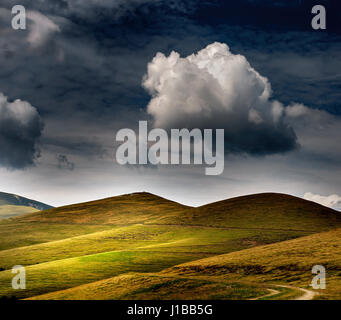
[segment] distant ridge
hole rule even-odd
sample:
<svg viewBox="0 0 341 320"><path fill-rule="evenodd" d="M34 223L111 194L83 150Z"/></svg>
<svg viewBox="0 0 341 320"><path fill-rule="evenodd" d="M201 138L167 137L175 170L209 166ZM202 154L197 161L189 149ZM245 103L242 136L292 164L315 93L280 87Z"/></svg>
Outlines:
<svg viewBox="0 0 341 320"><path fill-rule="evenodd" d="M39 210L45 210L53 208L52 206L33 200L14 194L4 193L6 192L0 192L0 206L19 206L30 207Z"/></svg>

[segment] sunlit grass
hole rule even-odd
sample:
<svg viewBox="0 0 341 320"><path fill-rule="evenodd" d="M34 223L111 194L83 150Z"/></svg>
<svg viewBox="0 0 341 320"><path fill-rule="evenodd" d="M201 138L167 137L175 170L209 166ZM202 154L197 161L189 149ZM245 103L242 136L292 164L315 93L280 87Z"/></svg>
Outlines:
<svg viewBox="0 0 341 320"><path fill-rule="evenodd" d="M341 238L340 231L319 232L341 227L341 218L339 213L310 202L285 195L267 194L236 198L197 208L190 208L147 193L138 193L34 213L0 222L0 296L26 298L43 294L49 298L100 299L163 299L167 296L171 299L247 299L266 294L271 286L277 283L288 283L307 288L312 276L311 269L314 264L325 264L330 274L329 290L320 295L321 299L338 296L340 269L340 244L337 238ZM12 274L10 268L19 264L27 267L27 290L12 290L11 285ZM294 298L300 292L282 288L280 294L270 299Z"/></svg>

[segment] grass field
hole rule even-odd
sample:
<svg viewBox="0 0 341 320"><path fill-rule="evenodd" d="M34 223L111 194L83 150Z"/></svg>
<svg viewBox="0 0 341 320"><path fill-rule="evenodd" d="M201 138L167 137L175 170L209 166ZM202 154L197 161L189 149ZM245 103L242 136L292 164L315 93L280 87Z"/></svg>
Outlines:
<svg viewBox="0 0 341 320"><path fill-rule="evenodd" d="M319 298L324 299L330 298L341 299L341 292L340 287L341 281L341 229L337 229L332 231L320 233L283 242L240 251L196 261L174 267L168 270L164 270L164 274L170 274L189 275L198 274L216 278L223 278L234 279L235 281L266 282L284 284L288 284L299 287L308 288L311 282L312 276L311 270L314 265L321 265L325 267L327 271L327 286L326 290L321 290Z"/></svg>
<svg viewBox="0 0 341 320"><path fill-rule="evenodd" d="M100 225L82 224L82 225L63 223L45 223L47 222L22 223L18 222L14 219L8 219L0 221L0 250L4 250L12 248L28 246L41 243L44 243L67 238L91 233L99 231L108 230L115 227L111 225Z"/></svg>
<svg viewBox="0 0 341 320"><path fill-rule="evenodd" d="M122 298L133 299L146 299L161 298L167 296L179 299L194 297L200 298L200 293L206 292L201 299L212 298L243 299L266 294L266 288L279 289L280 294L274 295L271 299L296 297L300 292L278 287L278 285L289 285L296 288L309 288L313 276L311 270L313 265L323 265L327 271L327 285L326 290L319 290L317 299L341 299L341 229L330 231L273 244L253 248L193 261L172 267L155 274L130 274L123 278L117 277L57 292L50 293L36 298L43 299L88 299L92 296L96 298L118 299ZM189 295L185 294L188 283L192 284L187 290L191 291L192 285L197 289ZM209 285L216 288L210 292L206 290ZM133 289L125 284L126 283L133 283Z"/></svg>
<svg viewBox="0 0 341 320"><path fill-rule="evenodd" d="M340 260L336 256L341 254L339 242L333 240L341 235L339 230L324 232L341 226L340 213L305 200L281 194L263 194L232 199L197 208L190 208L147 193L137 193L33 213L10 219L0 221L0 296L23 298L37 297L43 299L163 299L167 297L171 299L249 299L268 295L271 288L279 293L268 298L275 299L293 298L300 294L299 290L276 287L276 284L290 284L305 287L311 276L311 264L325 264L331 271L333 289L318 297L329 298L337 296ZM26 266L27 276L27 290L12 290L11 285L12 274L10 269L17 264ZM323 242L321 248L318 239Z"/></svg>
<svg viewBox="0 0 341 320"><path fill-rule="evenodd" d="M68 289L30 298L33 300L51 300L75 299L79 300L96 299L103 299L107 300L112 299L147 300L151 299L160 300L184 300L193 299L197 300L208 299L227 299L231 300L248 299L257 296L262 296L267 294L266 288L259 286L255 286L249 283L245 284L235 282L210 279L204 279L195 277L176 277L164 275L144 273L145 274L134 273L130 273L115 277Z"/></svg>
<svg viewBox="0 0 341 320"><path fill-rule="evenodd" d="M5 205L0 205L0 220L9 218L25 214L30 213L37 212L38 210L34 208L26 206Z"/></svg>

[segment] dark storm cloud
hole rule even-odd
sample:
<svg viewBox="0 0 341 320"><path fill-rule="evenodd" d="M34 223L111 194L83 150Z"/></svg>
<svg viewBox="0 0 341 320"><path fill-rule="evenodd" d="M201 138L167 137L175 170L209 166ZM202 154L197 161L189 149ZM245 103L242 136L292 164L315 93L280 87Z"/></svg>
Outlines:
<svg viewBox="0 0 341 320"><path fill-rule="evenodd" d="M100 142L95 139L91 137L85 137L87 138L76 136L75 137L69 136L65 136L62 138L58 138L54 137L42 139L44 143L49 146L50 149L55 151L62 150L66 151L71 154L78 155L86 157L91 157L102 158L108 155L108 150L103 147Z"/></svg>
<svg viewBox="0 0 341 320"><path fill-rule="evenodd" d="M107 143L106 139L91 136L81 135L77 131L75 136L65 134L61 136L59 131L58 136L49 136L41 138L41 143L45 145L49 153L57 154L57 158L61 154L67 154L69 156L92 159L102 159L106 157L110 156L110 151L105 147L102 146ZM109 143L113 144L112 140L110 140Z"/></svg>
<svg viewBox="0 0 341 320"><path fill-rule="evenodd" d="M309 6L294 0L187 1L63 0L2 0L0 6L7 10L0 13L0 91L9 96L10 101L19 98L32 104L43 118L46 125L41 142L42 155L38 166L24 172L0 170L0 186L7 189L10 184L19 194L31 189L32 198L37 197L58 205L83 201L138 190L149 190L191 204L197 205L241 194L271 191L293 193L301 196L306 192L323 195L340 193L340 162L341 152L338 140L341 124L337 117L332 116L332 124L318 119L311 125L311 117L304 116L284 121L276 127L263 122L262 130L247 126L243 132L239 123L231 123L231 129L237 129L239 134L230 133L227 149L261 155L291 149L296 141L303 147L294 152L258 157L250 157L233 154L227 156L225 175L212 179L205 177L193 167L161 168L157 170L129 170L113 164L113 147L114 133L119 128L136 128L139 120L151 120L146 108L151 97L141 86L142 77L147 71L147 65L158 51L168 56L173 50L185 57L217 41L228 44L232 53L245 56L250 65L271 83L273 91L271 99L279 101L285 106L290 106L292 101L299 102L310 108L323 109L340 115L341 88L340 65L341 44L340 33L333 23L333 16L341 15L341 10L328 10L328 30L321 32L311 30L311 15ZM27 10L36 11L48 19L28 19L28 30L17 32L10 28L10 7L15 4L24 4ZM28 37L34 28L36 32L39 46L33 46ZM38 31L45 30L44 23L50 26L48 34ZM256 113L251 113L251 119L257 121ZM60 166L67 170L58 170L58 157ZM298 134L296 139L290 127ZM300 114L293 109L291 115ZM77 194L75 188L83 191Z"/></svg>
<svg viewBox="0 0 341 320"><path fill-rule="evenodd" d="M18 100L10 103L4 95L0 93L0 165L12 169L20 169L34 164L34 161L40 153L37 147L37 141L41 136L43 125L37 110L27 102Z"/></svg>
<svg viewBox="0 0 341 320"><path fill-rule="evenodd" d="M66 17L72 19L88 19L86 20L102 19L106 16L110 16L113 22L121 22L121 19L130 19L142 14L150 14L154 11L160 9L165 9L183 13L192 12L197 2L194 0L172 0L168 1L164 0L114 0L110 1L104 0L51 0L39 1L23 0L19 3L30 10L36 10L51 15ZM3 0L3 6L8 8L17 4L17 0Z"/></svg>
<svg viewBox="0 0 341 320"><path fill-rule="evenodd" d="M252 6L260 10L244 10L246 2L200 1L84 1L67 0L27 1L21 2L30 10L36 10L47 17L55 26L38 47L32 47L28 40L31 29L20 33L11 30L7 21L1 28L5 36L0 38L0 78L2 89L11 99L18 98L29 101L35 106L48 125L50 120L63 122L66 117L76 123L65 136L74 137L71 144L67 139L60 139L58 153L67 154L70 150L84 157L102 153L97 144L85 142L91 139L91 132L76 136L81 125L86 128L89 123L97 123L99 130L106 130L112 122L129 117L129 111L141 109L141 113L129 119L132 124L149 116L145 111L150 97L141 87L141 80L146 71L148 63L158 51L168 54L174 49L184 57L216 41L227 43L234 54L243 54L254 68L269 79L273 88L273 98L287 105L296 100L310 107L321 108L338 113L339 108L341 79L334 73L340 66L340 43L338 36L325 33L315 33L300 26L310 21L299 21L301 15L284 16L281 7L297 7L294 1L286 2L252 1ZM261 127L247 127L236 135L231 131L228 148L237 151L244 150L253 154L291 150L297 145L296 137L289 125L282 123L276 127L265 123ZM49 132L44 143L63 131L57 127ZM6 0L1 5L9 9L16 1ZM34 25L34 21L29 21L29 25Z"/></svg>
<svg viewBox="0 0 341 320"><path fill-rule="evenodd" d="M9 20L5 31L7 35L0 40L0 57L3 67L0 73L3 89L11 98L18 97L29 101L36 106L43 117L79 117L93 119L94 115L105 121L111 121L117 113L130 108L144 108L148 97L141 87L140 82L145 70L148 61L158 49L163 50L169 48L171 42L176 43L177 31L173 30L169 36L163 36L163 27L155 25L146 29L137 29L127 21L118 27L111 24L113 20L109 13L105 15L99 14L101 23L91 23L87 21L72 17L68 20L57 19L55 15L47 17L58 26L60 31L52 34L46 44L38 49L30 48L27 40L30 31L18 33L11 29ZM195 41L192 35L185 35L181 43L188 42L188 47ZM149 16L151 20L159 19L156 13ZM143 20L140 15L134 20L138 21Z"/></svg>
<svg viewBox="0 0 341 320"><path fill-rule="evenodd" d="M259 27L268 30L290 30L311 31L312 9L314 5L324 5L328 14L328 32L336 32L341 34L341 27L339 23L341 16L340 10L341 6L338 0L285 0L281 1L261 0L245 0L233 1L213 0L202 6L199 6L194 17L202 23L214 25L227 23L235 25L239 25Z"/></svg>

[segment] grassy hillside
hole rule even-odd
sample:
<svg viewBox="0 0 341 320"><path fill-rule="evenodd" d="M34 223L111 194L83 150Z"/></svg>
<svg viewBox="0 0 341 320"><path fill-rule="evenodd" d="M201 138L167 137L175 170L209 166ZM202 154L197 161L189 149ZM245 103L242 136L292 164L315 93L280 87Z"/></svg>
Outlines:
<svg viewBox="0 0 341 320"><path fill-rule="evenodd" d="M14 248L28 246L41 243L50 242L76 236L83 235L95 232L112 229L113 225L89 224L83 224L81 225L77 224L59 223L37 222L33 222L21 223L16 221L16 218L0 220L0 250L4 250Z"/></svg>
<svg viewBox="0 0 341 320"><path fill-rule="evenodd" d="M128 226L112 227L108 230L90 233L85 235L77 236L61 240L14 248L0 251L0 268L7 269L16 264L29 265L68 258L105 252L128 250L138 250L142 251L155 252L167 250L168 252L197 254L197 258L208 255L219 254L239 250L263 244L276 242L298 237L307 234L300 232L265 231L261 234L256 230L227 229L184 226L179 227L177 226L145 225L137 224Z"/></svg>
<svg viewBox="0 0 341 320"><path fill-rule="evenodd" d="M121 225L146 222L149 221L157 221L165 216L175 218L181 215L188 207L166 199L147 193L135 193L99 200L51 209L23 217L18 217L17 222L40 222L57 223L98 224L110 224Z"/></svg>
<svg viewBox="0 0 341 320"><path fill-rule="evenodd" d="M285 194L271 193L263 193L238 197L187 210L185 215L180 216L177 223L185 224L219 226L242 228L246 228L294 230L318 231L331 229L341 225L341 216L340 212L334 210L306 200ZM163 221L173 222L172 218L165 216Z"/></svg>
<svg viewBox="0 0 341 320"><path fill-rule="evenodd" d="M313 276L311 270L314 265L323 265L327 271L327 290L320 290L321 298L334 298L341 299L341 229L337 229L275 244L268 245L217 256L180 265L163 272L168 275L173 274L182 275L206 275L210 277L214 277L256 282L288 283L296 286L309 287Z"/></svg>
<svg viewBox="0 0 341 320"><path fill-rule="evenodd" d="M118 225L126 225L138 223L143 223L151 219L159 219L165 215L172 216L179 216L187 207L151 194L145 193L135 193L116 197L51 209L13 218L14 219L0 221L0 250L8 249L69 238L95 232L107 230L111 229Z"/></svg>
<svg viewBox="0 0 341 320"><path fill-rule="evenodd" d="M173 226L131 225L101 232L40 244L0 251L0 267L5 270L0 273L0 295L25 297L67 288L130 272L157 272L174 265L184 262L251 247L259 244L279 241L302 235L295 232L272 232L268 231L261 234L254 230L232 230L216 228L202 228L187 226ZM26 265L30 289L21 292L12 290L9 284L12 275L9 269L16 264Z"/></svg>
<svg viewBox="0 0 341 320"><path fill-rule="evenodd" d="M197 300L206 299L226 299L231 300L248 299L268 294L267 289L259 285L245 284L222 280L194 278L195 277L178 277L156 274L148 274L130 273L91 283L60 291L53 292L29 298L33 300L94 300L160 300L184 300L193 299Z"/></svg>
<svg viewBox="0 0 341 320"><path fill-rule="evenodd" d="M309 231L319 231L331 229L341 224L341 216L340 212L300 198L284 194L268 193L252 195L234 198L195 208L185 206L149 193L134 193L126 195L51 209L17 218L15 222L34 222L92 224L106 224L121 225L141 223L148 224L166 224L207 226L236 228Z"/></svg>
<svg viewBox="0 0 341 320"><path fill-rule="evenodd" d="M327 271L327 290L318 290L318 299L341 299L341 229L331 231L312 235L278 243L215 256L178 265L155 274L131 274L119 277L115 277L66 290L50 293L36 298L43 299L89 299L93 298L112 299L155 299L159 298L182 299L208 299L245 299L260 296L266 293L267 288L277 289L280 293L270 298L294 298L300 293L277 285L289 285L295 288L309 288L313 276L311 270L314 265L324 265Z"/></svg>
<svg viewBox="0 0 341 320"><path fill-rule="evenodd" d="M311 202L281 194L264 194L241 197L215 203L197 208L190 208L148 193L136 193L127 195L42 211L6 220L0 222L0 285L0 296L14 296L25 298L43 294L53 295L53 291L74 290L81 296L85 296L77 290L91 284L93 293L98 282L101 288L98 295L92 298L155 298L168 295L173 298L186 296L193 297L194 293L204 286L218 293L209 297L219 299L250 298L259 295L269 290L252 281L246 283L237 279L232 283L230 279L210 278L209 274L183 278L175 269L170 269L165 273L160 271L187 262L195 261L204 258L213 258L225 253L236 253L248 248L253 248L297 238L334 228L341 227L340 213ZM10 268L18 264L27 266L27 289L22 291L14 291L10 286L12 276ZM103 282L110 288L117 283L117 277L130 273L123 291L117 290L115 294L109 293L103 288ZM152 290L153 294L145 286L146 282ZM177 291L172 286L175 279ZM129 292L128 282L133 286ZM227 292L221 282L229 288Z"/></svg>
<svg viewBox="0 0 341 320"><path fill-rule="evenodd" d="M25 206L5 205L0 205L0 220L9 218L24 214L31 213L38 211L37 209L31 207Z"/></svg>

